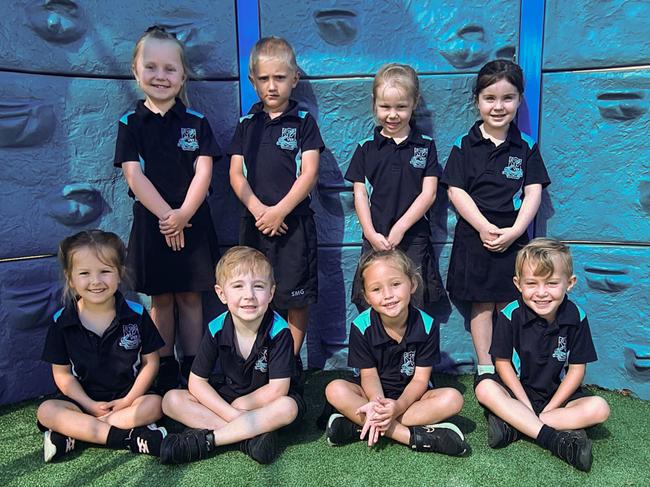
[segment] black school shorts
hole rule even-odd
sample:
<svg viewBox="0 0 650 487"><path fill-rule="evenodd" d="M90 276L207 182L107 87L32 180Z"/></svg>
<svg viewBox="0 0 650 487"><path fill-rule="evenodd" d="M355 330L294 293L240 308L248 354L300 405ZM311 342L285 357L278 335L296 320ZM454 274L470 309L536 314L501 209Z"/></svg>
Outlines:
<svg viewBox="0 0 650 487"><path fill-rule="evenodd" d="M303 307L317 302L318 287L317 264L317 239L315 222L312 215L290 215L285 218L285 222L288 227L286 234L273 237L269 237L261 233L255 226L255 219L250 215L243 217L240 226L240 244L258 249L268 258L273 267L276 287L273 303L276 308L283 310Z"/></svg>

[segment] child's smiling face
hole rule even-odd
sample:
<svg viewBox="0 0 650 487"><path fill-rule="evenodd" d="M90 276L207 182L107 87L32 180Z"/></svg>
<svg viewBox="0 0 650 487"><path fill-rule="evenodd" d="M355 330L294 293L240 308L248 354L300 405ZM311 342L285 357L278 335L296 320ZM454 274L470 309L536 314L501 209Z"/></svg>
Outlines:
<svg viewBox="0 0 650 487"><path fill-rule="evenodd" d="M175 104L175 98L179 93L186 79L186 75L181 58L179 46L171 40L151 39L146 38L135 61L134 72L135 77L150 104L165 111Z"/></svg>

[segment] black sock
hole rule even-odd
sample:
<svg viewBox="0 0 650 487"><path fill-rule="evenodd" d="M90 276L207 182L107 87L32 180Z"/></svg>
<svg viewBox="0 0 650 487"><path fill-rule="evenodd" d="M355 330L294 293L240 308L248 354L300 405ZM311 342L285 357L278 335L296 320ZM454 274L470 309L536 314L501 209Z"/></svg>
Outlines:
<svg viewBox="0 0 650 487"><path fill-rule="evenodd" d="M131 430L127 430L118 428L111 425L107 438L106 447L114 449L125 449L125 440L129 435Z"/></svg>
<svg viewBox="0 0 650 487"><path fill-rule="evenodd" d="M551 450L551 444L552 440L557 433L555 429L550 427L546 425L543 425L540 431L536 440L536 443L547 450Z"/></svg>
<svg viewBox="0 0 650 487"><path fill-rule="evenodd" d="M181 372L181 377L185 379L187 382L189 379L189 375L191 371L191 369L195 356L189 356L189 355L184 357L182 361L180 370Z"/></svg>

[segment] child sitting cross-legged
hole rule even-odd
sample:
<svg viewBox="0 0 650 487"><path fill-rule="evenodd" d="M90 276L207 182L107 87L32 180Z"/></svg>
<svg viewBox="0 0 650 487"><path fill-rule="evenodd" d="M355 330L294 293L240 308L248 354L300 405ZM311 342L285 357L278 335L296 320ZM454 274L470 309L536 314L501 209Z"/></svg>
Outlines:
<svg viewBox="0 0 650 487"><path fill-rule="evenodd" d="M292 389L291 378L294 372L293 340L286 321L269 308L275 288L271 265L263 253L248 247L238 246L227 251L217 265L215 290L222 302L227 305L228 311L211 321L192 366L187 390L171 390L163 398L163 411L169 416L191 428L180 434L168 434L161 447L161 463L183 463L201 459L220 446L239 443L240 449L259 463L271 463L278 455L277 430L291 423L304 411L305 405L301 397ZM216 364L221 375L212 376Z"/></svg>

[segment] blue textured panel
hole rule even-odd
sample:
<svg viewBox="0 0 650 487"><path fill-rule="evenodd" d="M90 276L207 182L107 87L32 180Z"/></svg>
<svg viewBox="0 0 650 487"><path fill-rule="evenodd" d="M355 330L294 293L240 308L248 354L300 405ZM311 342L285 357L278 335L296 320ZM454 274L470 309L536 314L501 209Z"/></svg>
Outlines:
<svg viewBox="0 0 650 487"><path fill-rule="evenodd" d="M0 131L0 157L3 161L3 171L0 183L0 206L5 224L0 231L0 257L13 257L56 252L57 243L64 237L83 228L100 227L114 231L127 239L131 215L131 203L120 171L112 167L118 118L133 105L140 94L132 81L67 78L48 76L0 73L0 109L3 121ZM190 95L194 106L209 117L218 141L223 146L229 142L239 112L236 82L196 82L191 84ZM215 165L214 187L219 189L219 194L213 197L219 206L234 208L235 202L228 198L227 166L225 159ZM234 234L234 215L221 212L217 224L222 233ZM12 147L11 139L33 140L29 146ZM35 130L43 135L42 140L28 134ZM51 120L49 113L56 114Z"/></svg>
<svg viewBox="0 0 650 487"><path fill-rule="evenodd" d="M287 3L279 0L261 0L262 35L276 35L284 37L294 46L300 66L308 76L352 74L373 74L383 64L391 61L411 64L420 72L443 72L461 70L477 70L486 60L496 57L512 58L518 43L516 21L519 17L519 0L482 0L469 4L460 0L417 0L406 2L361 2L354 0L343 0L332 2L309 0L291 4L289 15Z"/></svg>
<svg viewBox="0 0 650 487"><path fill-rule="evenodd" d="M550 187L550 204L545 204L542 220L552 217L546 224L548 234L568 240L619 241L650 241L650 146L647 141L650 124L650 69L641 69L632 71L544 74L543 110L540 139L542 152L553 182Z"/></svg>
<svg viewBox="0 0 650 487"><path fill-rule="evenodd" d="M570 69L650 64L650 59L650 3L646 0L613 0L609 1L579 0L546 0L546 17L544 33L544 69Z"/></svg>
<svg viewBox="0 0 650 487"><path fill-rule="evenodd" d="M574 244L572 248L574 260L574 271L578 278L578 282L571 295L585 312L589 321L599 360L587 368L586 382L614 389L629 389L644 399L650 399L650 326L648 322L648 311L650 307L650 274L648 266L650 259L650 248L580 245Z"/></svg>
<svg viewBox="0 0 650 487"><path fill-rule="evenodd" d="M174 2L115 0L108 2L58 1L54 2L20 0L0 2L0 13L3 48L0 52L0 68L56 73L79 73L114 76L130 76L131 57L134 45L140 34L153 24L163 25L185 43L190 64L199 76L236 78L238 72L234 2L230 0L218 0L209 2Z"/></svg>

